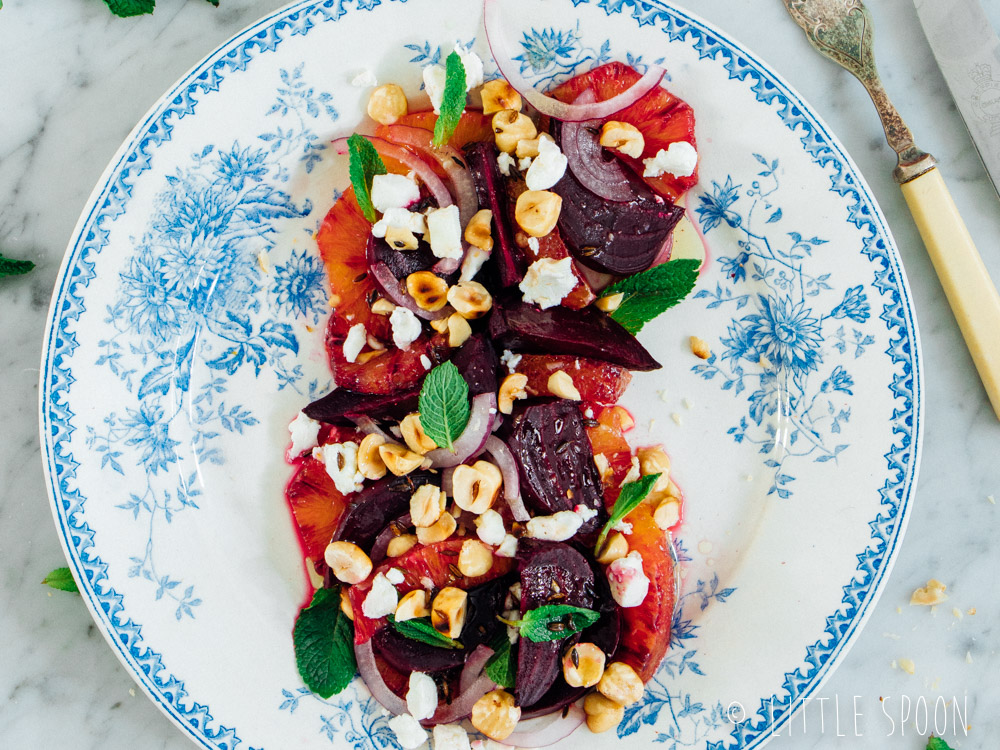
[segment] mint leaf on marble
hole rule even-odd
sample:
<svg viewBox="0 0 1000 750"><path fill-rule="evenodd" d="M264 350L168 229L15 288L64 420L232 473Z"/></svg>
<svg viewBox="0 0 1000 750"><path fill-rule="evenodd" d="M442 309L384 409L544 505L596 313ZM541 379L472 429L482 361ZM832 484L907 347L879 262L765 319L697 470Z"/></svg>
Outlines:
<svg viewBox="0 0 1000 750"><path fill-rule="evenodd" d="M78 587L68 567L61 567L52 571L43 579L42 583L60 591L75 593L79 592Z"/></svg>
<svg viewBox="0 0 1000 750"><path fill-rule="evenodd" d="M113 15L121 18L132 17L140 15L153 13L155 6L155 0L104 0Z"/></svg>
<svg viewBox="0 0 1000 750"><path fill-rule="evenodd" d="M353 626L341 608L341 591L339 587L318 589L314 594L311 603L300 612L293 630L293 640L297 667L305 685L314 693L325 699L344 690L351 682L357 670L353 644L354 636Z"/></svg>
<svg viewBox="0 0 1000 750"><path fill-rule="evenodd" d="M953 750L942 738L932 736L929 739L925 750Z"/></svg>
<svg viewBox="0 0 1000 750"><path fill-rule="evenodd" d="M0 279L9 276L26 274L35 268L35 264L32 261L11 259L7 258L0 254Z"/></svg>

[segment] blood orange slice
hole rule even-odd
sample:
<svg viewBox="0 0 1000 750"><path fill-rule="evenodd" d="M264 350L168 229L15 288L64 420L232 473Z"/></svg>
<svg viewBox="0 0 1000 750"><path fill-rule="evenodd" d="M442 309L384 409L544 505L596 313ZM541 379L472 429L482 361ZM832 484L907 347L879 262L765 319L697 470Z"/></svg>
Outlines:
<svg viewBox="0 0 1000 750"><path fill-rule="evenodd" d="M550 376L557 371L562 371L568 374L579 392L583 402L594 404L614 404L622 395L631 379L631 373L625 368L609 363L566 355L534 355L524 354L518 364L515 371L528 377L526 389L529 396L549 396L556 395L549 390L548 383Z"/></svg>

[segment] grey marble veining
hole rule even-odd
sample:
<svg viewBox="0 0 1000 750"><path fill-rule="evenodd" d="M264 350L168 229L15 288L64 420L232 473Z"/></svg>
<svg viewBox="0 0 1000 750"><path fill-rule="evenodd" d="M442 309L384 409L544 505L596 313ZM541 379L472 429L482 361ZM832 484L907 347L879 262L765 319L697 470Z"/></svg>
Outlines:
<svg viewBox="0 0 1000 750"><path fill-rule="evenodd" d="M191 743L141 695L75 597L46 591L37 582L62 560L43 485L37 435L36 407L39 352L48 299L67 242L93 185L132 126L174 80L235 32L278 6L278 2L225 0L217 10L203 1L160 0L156 15L132 20L113 19L98 0L8 0L0 13L0 196L0 246L9 256L34 259L39 268L27 277L0 282L0 425L0 687L0 748L189 748ZM684 5L731 32L765 59L810 101L842 140L878 196L903 254L917 309L927 370L924 457L917 498L904 544L882 598L853 649L804 716L770 745L774 750L923 748L911 723L900 736L900 699L967 697L972 733L953 747L994 747L1000 724L1000 666L993 629L1000 603L999 552L993 538L1000 512L985 497L1000 494L1000 426L991 411L891 173L893 159L863 89L839 69L815 54L776 0L690 0ZM909 0L871 1L877 28L877 53L886 86L923 147L937 155L956 199L995 279L1000 279L1000 206L937 71ZM935 612L906 606L911 590L933 575L948 584L951 600ZM914 676L889 666L904 657L916 662ZM986 0L994 24L1000 26L1000 3ZM854 736L854 696L858 698L860 737ZM897 723L890 737L883 704ZM977 614L954 618L951 607Z"/></svg>

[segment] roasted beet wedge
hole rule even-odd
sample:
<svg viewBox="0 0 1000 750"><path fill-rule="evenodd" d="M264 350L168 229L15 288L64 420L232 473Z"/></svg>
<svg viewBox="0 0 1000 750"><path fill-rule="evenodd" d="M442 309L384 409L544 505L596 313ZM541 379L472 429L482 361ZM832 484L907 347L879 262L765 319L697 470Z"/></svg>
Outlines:
<svg viewBox="0 0 1000 750"><path fill-rule="evenodd" d="M342 516L333 541L343 540L353 542L368 553L376 538L390 522L407 512L409 508L410 497L419 486L435 481L438 477L428 472L416 472L403 477L390 476L368 485L360 492L353 496L353 503L347 507Z"/></svg>
<svg viewBox="0 0 1000 750"><path fill-rule="evenodd" d="M373 637L373 644L379 655L395 669L407 673L414 671L429 673L438 672L463 665L468 652L466 649L450 649L437 647L402 636L389 624L379 630Z"/></svg>
<svg viewBox="0 0 1000 750"><path fill-rule="evenodd" d="M497 370L499 366L499 359L489 337L484 334L478 334L469 338L456 353L452 360L469 387L470 397L484 393L494 393L498 390Z"/></svg>
<svg viewBox="0 0 1000 750"><path fill-rule="evenodd" d="M464 646L466 655L483 643L489 643L503 625L496 618L502 612L507 590L513 581L511 575L476 587L468 591L467 615L460 639Z"/></svg>
<svg viewBox="0 0 1000 750"><path fill-rule="evenodd" d="M419 395L419 389L384 395L352 392L343 388L338 388L308 405L303 411L306 415L315 420L331 424L351 424L353 419L364 416L375 418L392 417L398 419L415 410Z"/></svg>
<svg viewBox="0 0 1000 750"><path fill-rule="evenodd" d="M579 532L584 535L593 532L605 516L602 484L580 411L576 402L565 400L546 400L516 407L512 415L509 444L519 468L522 495L527 504L543 515L572 509L581 504L598 512L597 516L583 525Z"/></svg>
<svg viewBox="0 0 1000 750"><path fill-rule="evenodd" d="M402 250L392 247L383 239L369 236L367 253L370 262L383 262L398 280L405 280L410 274L430 269L438 262L427 243L421 241L416 250Z"/></svg>
<svg viewBox="0 0 1000 750"><path fill-rule="evenodd" d="M518 284L523 279L526 268L525 258L513 241L509 224L501 218L508 216L506 188L497 163L497 151L491 140L471 144L466 148L465 152L470 171L473 177L480 206L491 208L493 213L495 242L491 257L491 263L496 269L500 285L505 288Z"/></svg>
<svg viewBox="0 0 1000 750"><path fill-rule="evenodd" d="M590 565L581 553L566 544L522 540L519 550L519 573L521 588L520 610L522 617L527 611L549 604L562 604L590 608L594 601L594 577ZM567 639L537 643L525 638L519 639L515 695L517 705L531 706L545 696L560 674L560 655L563 648L578 640L574 635Z"/></svg>
<svg viewBox="0 0 1000 750"><path fill-rule="evenodd" d="M596 195L584 186L568 171L553 189L563 200L558 226L564 240L577 261L597 271L618 275L630 275L649 268L683 214L683 208L652 199L649 189L637 190L636 197L629 202L613 202Z"/></svg>
<svg viewBox="0 0 1000 750"><path fill-rule="evenodd" d="M594 307L577 310L556 306L543 311L535 305L525 303L518 294L505 294L495 300L489 323L489 333L496 349L509 349L514 351L539 354L565 354L607 361L637 371L655 370L662 367L643 346L626 330L605 313Z"/></svg>

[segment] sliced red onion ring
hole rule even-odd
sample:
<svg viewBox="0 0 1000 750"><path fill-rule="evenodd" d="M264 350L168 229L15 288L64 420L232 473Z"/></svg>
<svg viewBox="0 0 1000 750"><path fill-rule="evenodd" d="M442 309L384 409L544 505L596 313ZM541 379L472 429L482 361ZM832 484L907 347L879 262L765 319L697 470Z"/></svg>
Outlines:
<svg viewBox="0 0 1000 750"><path fill-rule="evenodd" d="M437 202L439 207L449 206L454 202L450 193L444 183L427 163L417 155L406 149L380 138L372 136L365 136L374 146L380 155L398 161L413 171L424 184ZM339 138L334 140L332 144L338 154L348 154L347 138Z"/></svg>
<svg viewBox="0 0 1000 750"><path fill-rule="evenodd" d="M486 664L494 652L489 646L482 644L477 647L467 658L459 679L459 693L465 693L480 676L482 674Z"/></svg>
<svg viewBox="0 0 1000 750"><path fill-rule="evenodd" d="M599 141L600 120L584 122L567 122L563 124L561 132L561 147L568 160L568 167L581 184L593 193L610 201L626 202L636 197L625 167L617 157L607 159L604 150ZM594 103L595 95L591 89L587 89L578 96L574 103L582 105Z"/></svg>
<svg viewBox="0 0 1000 750"><path fill-rule="evenodd" d="M434 265L432 270L436 273L448 276L458 270L464 258L464 253L462 258L443 258ZM464 242L463 247L467 248Z"/></svg>
<svg viewBox="0 0 1000 750"><path fill-rule="evenodd" d="M380 428L371 417L366 416L362 416L352 420L360 431L366 434L375 434L380 436L388 442L396 442L393 438Z"/></svg>
<svg viewBox="0 0 1000 750"><path fill-rule="evenodd" d="M373 648L373 639L369 640L363 644L355 644L355 654L359 672L366 686L378 703L395 715L406 713L408 709L405 700L394 693L385 682L376 664Z"/></svg>
<svg viewBox="0 0 1000 750"><path fill-rule="evenodd" d="M477 395L473 398L470 417L464 431L453 443L454 453L446 448L440 448L426 454L435 468L444 468L457 466L481 451L490 435L494 417L497 410L496 394L490 392Z"/></svg>
<svg viewBox="0 0 1000 750"><path fill-rule="evenodd" d="M521 522L527 522L530 518L520 494L518 469L513 454L505 443L494 435L490 435L485 442L485 449L493 458L501 472L504 484L504 496L511 510L514 520Z"/></svg>
<svg viewBox="0 0 1000 750"><path fill-rule="evenodd" d="M388 300L398 306L404 307L419 317L426 320L435 320L449 315L444 309L436 312L431 312L420 308L406 290L403 282L396 278L387 265L381 262L372 262L369 267L370 272L376 284Z"/></svg>
<svg viewBox="0 0 1000 750"><path fill-rule="evenodd" d="M547 717L541 717L520 723L515 731L505 739L503 743L522 748L536 748L549 746L567 737L580 726L584 723L586 716L582 708L577 703L569 706L566 715L562 716L561 711Z"/></svg>
<svg viewBox="0 0 1000 750"><path fill-rule="evenodd" d="M448 497L453 497L453 478L455 467L448 467L441 473L441 488Z"/></svg>
<svg viewBox="0 0 1000 750"><path fill-rule="evenodd" d="M407 513L391 522L379 534L374 541L370 555L373 564L377 564L383 561L387 557L389 544L397 535L394 527L399 528L407 528L412 525L411 515Z"/></svg>
<svg viewBox="0 0 1000 750"><path fill-rule="evenodd" d="M485 26L490 49L501 74L525 99L541 113L563 121L581 121L607 117L618 112L632 104L658 85L665 73L664 69L651 64L646 73L631 87L610 99L585 105L567 104L538 92L521 74L519 64L513 60L502 32L502 0L484 0Z"/></svg>
<svg viewBox="0 0 1000 750"><path fill-rule="evenodd" d="M447 724L457 722L469 716L475 703L481 698L496 687L496 683L483 673L448 704L441 703L433 716L425 725Z"/></svg>
<svg viewBox="0 0 1000 750"><path fill-rule="evenodd" d="M670 259L674 242L674 233L672 230L666 238L651 266L652 267L668 262Z"/></svg>
<svg viewBox="0 0 1000 750"><path fill-rule="evenodd" d="M595 293L599 293L609 286L615 281L616 277L612 275L597 271L574 261L574 266L582 275L589 286Z"/></svg>

